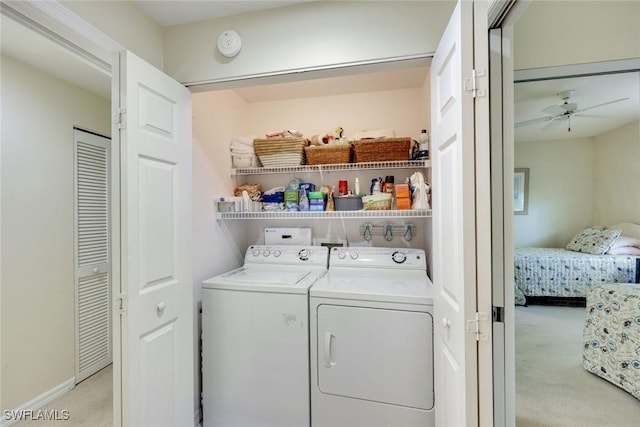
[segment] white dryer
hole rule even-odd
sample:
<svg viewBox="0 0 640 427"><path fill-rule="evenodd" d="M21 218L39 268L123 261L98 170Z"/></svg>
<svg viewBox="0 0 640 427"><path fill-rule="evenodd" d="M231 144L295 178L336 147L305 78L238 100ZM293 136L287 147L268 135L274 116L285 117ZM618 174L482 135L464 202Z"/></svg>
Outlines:
<svg viewBox="0 0 640 427"><path fill-rule="evenodd" d="M418 249L333 247L330 253L329 272L310 288L311 368L312 427L428 427L434 425L433 347L433 288L426 272L425 251Z"/></svg>
<svg viewBox="0 0 640 427"><path fill-rule="evenodd" d="M205 427L269 427L301 427L310 425L308 292L311 285L327 272L328 248L315 246L256 246L248 247L242 267L202 282L202 346L203 422Z"/></svg>

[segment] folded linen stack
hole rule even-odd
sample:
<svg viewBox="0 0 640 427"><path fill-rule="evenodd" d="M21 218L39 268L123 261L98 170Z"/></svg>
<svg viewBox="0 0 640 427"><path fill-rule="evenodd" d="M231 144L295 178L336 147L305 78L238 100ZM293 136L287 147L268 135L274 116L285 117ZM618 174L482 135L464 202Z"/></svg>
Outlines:
<svg viewBox="0 0 640 427"><path fill-rule="evenodd" d="M262 196L263 210L268 212L271 211L280 211L284 210L284 187L277 187L266 191Z"/></svg>
<svg viewBox="0 0 640 427"><path fill-rule="evenodd" d="M249 136L245 137L234 137L230 145L230 150L232 161L232 167L236 168L255 167L259 166L259 162L254 150L254 146L253 142L254 136Z"/></svg>

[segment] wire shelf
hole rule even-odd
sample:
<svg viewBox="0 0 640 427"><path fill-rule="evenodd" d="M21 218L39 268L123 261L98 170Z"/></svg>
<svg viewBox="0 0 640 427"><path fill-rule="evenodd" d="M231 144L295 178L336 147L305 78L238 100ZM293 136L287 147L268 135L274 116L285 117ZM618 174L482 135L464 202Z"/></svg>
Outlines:
<svg viewBox="0 0 640 427"><path fill-rule="evenodd" d="M431 160L409 160L407 161L371 162L361 163L328 164L320 165L307 165L280 167L265 167L241 168L231 169L235 175L249 175L266 174L289 173L308 173L330 171L365 170L370 169L396 169L419 168L431 167Z"/></svg>
<svg viewBox="0 0 640 427"><path fill-rule="evenodd" d="M422 210L370 210L348 211L334 211L312 212L308 211L300 212L291 212L287 211L277 212L217 212L216 215L218 220L233 219L265 219L280 220L303 219L324 219L357 218L426 218L431 217L431 209L424 209Z"/></svg>

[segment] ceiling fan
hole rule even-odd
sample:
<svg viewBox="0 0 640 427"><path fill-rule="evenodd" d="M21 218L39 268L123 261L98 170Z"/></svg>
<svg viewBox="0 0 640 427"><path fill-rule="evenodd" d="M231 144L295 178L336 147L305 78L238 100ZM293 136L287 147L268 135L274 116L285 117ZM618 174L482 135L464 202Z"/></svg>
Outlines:
<svg viewBox="0 0 640 427"><path fill-rule="evenodd" d="M560 105L552 105L541 110L549 115L515 123L516 128L542 123L550 122L540 130L545 130L552 125L556 125L563 121L568 121L568 132L572 131L570 121L572 116L583 117L598 117L587 115L582 113L586 111L607 105L630 99L628 98L622 98L580 109L578 108L578 104L574 102L569 102L570 98L575 94L575 90L566 90L557 94L559 98L564 102Z"/></svg>

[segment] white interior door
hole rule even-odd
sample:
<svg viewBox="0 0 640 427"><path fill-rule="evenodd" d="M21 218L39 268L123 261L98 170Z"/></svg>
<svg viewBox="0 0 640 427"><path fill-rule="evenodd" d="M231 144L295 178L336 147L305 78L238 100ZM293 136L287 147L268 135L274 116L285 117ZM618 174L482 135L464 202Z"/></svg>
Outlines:
<svg viewBox="0 0 640 427"><path fill-rule="evenodd" d="M434 56L431 69L432 92L433 218L434 261L433 280L436 293L434 324L434 346L436 405L436 426L470 426L478 424L477 359L475 335L466 332L466 320L474 318L476 310L476 263L474 123L474 107L473 92L464 90L464 79L472 77L473 63L473 4L469 1L459 1L456 6Z"/></svg>
<svg viewBox="0 0 640 427"><path fill-rule="evenodd" d="M112 363L111 328L111 272L109 234L110 230L109 211L109 148L110 142L108 138L74 128L75 152L74 188L75 211L75 250L76 348L75 381L78 383Z"/></svg>
<svg viewBox="0 0 640 427"><path fill-rule="evenodd" d="M194 309L191 264L191 94L186 88L129 52L123 52L115 59L114 74L113 114L118 118L113 134L119 138L120 162L120 285L123 309L120 314L120 366L116 366L122 384L121 419L124 426L194 426Z"/></svg>

